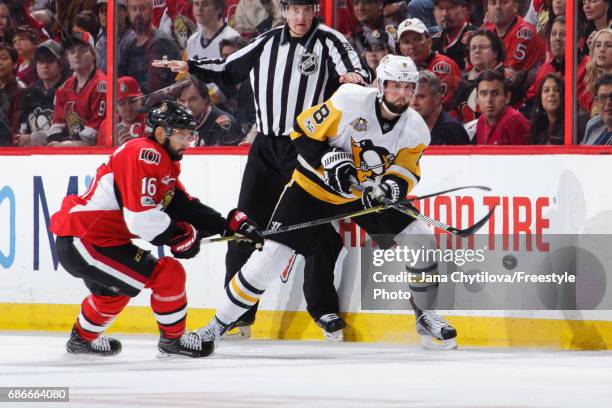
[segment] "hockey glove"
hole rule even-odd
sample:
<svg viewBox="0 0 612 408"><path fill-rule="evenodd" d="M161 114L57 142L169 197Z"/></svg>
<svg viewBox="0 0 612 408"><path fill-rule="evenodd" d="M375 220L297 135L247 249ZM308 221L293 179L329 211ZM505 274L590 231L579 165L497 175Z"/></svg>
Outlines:
<svg viewBox="0 0 612 408"><path fill-rule="evenodd" d="M361 201L364 208L365 209L381 205L383 200L386 198L393 202L399 201L401 194L401 188L395 180L391 179L383 179L382 183L375 183L366 187L363 193Z"/></svg>
<svg viewBox="0 0 612 408"><path fill-rule="evenodd" d="M235 233L239 233L253 242L258 250L262 249L264 242L264 238L255 223L248 218L246 214L238 209L233 209L228 214L226 222L226 228L223 236L231 236Z"/></svg>
<svg viewBox="0 0 612 408"><path fill-rule="evenodd" d="M351 189L352 181L357 179L357 172L351 154L338 148L333 148L322 156L321 161L324 171L325 183L334 191L343 197L350 198L352 197L352 193Z"/></svg>
<svg viewBox="0 0 612 408"><path fill-rule="evenodd" d="M194 226L186 222L176 222L177 227L181 229L183 232L177 235L170 240L169 245L172 253L175 258L182 259L189 259L194 257L200 252L200 233L196 230Z"/></svg>

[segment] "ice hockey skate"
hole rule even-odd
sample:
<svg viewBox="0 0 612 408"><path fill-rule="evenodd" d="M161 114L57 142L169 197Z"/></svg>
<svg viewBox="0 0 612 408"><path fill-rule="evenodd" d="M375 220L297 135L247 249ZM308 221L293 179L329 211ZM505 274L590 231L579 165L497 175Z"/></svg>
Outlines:
<svg viewBox="0 0 612 408"><path fill-rule="evenodd" d="M167 338L162 335L158 343L158 348L160 352L159 357L171 357L176 356L198 358L210 356L214 353L214 342L210 341L203 341L197 334L193 333L185 332L180 338Z"/></svg>
<svg viewBox="0 0 612 408"><path fill-rule="evenodd" d="M254 323L254 321L238 321L228 330L221 336L221 340L233 341L244 340L248 340L252 334L251 327Z"/></svg>
<svg viewBox="0 0 612 408"><path fill-rule="evenodd" d="M90 341L81 338L75 325L72 330L70 338L66 345L67 352L71 354L77 354L97 356L111 356L120 353L122 347L119 340L112 338L101 336L94 340Z"/></svg>
<svg viewBox="0 0 612 408"><path fill-rule="evenodd" d="M457 332L447 321L433 311L426 311L416 310L416 328L417 332L420 336L421 344L422 348L430 349L449 350L457 348L456 340Z"/></svg>
<svg viewBox="0 0 612 408"><path fill-rule="evenodd" d="M323 315L315 321L317 325L322 328L324 336L326 341L337 342L343 342L343 330L346 326L345 321L339 316L335 313L331 313Z"/></svg>

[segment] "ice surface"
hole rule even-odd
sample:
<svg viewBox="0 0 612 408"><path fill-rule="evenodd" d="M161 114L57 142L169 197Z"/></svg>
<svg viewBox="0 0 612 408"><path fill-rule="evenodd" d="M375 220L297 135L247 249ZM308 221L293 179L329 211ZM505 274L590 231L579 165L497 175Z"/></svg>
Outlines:
<svg viewBox="0 0 612 408"><path fill-rule="evenodd" d="M84 358L67 355L63 348L69 334L4 333L0 334L0 386L70 386L70 403L0 403L0 406L33 407L200 407L486 407L609 407L612 402L612 352L566 352L465 348L454 351L425 351L413 346L382 344L309 342L301 341L239 341L222 343L215 356L205 359L157 359L156 338L151 336L117 335L123 344L123 352L118 356L107 358Z"/></svg>

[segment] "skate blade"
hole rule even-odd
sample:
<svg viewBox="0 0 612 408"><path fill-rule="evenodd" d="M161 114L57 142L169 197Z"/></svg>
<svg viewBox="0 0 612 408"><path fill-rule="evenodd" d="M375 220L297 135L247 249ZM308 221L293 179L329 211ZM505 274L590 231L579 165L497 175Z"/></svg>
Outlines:
<svg viewBox="0 0 612 408"><path fill-rule="evenodd" d="M65 357L72 360L94 361L101 360L105 360L109 358L118 356L121 353L105 355L86 353L74 353L66 351Z"/></svg>
<svg viewBox="0 0 612 408"><path fill-rule="evenodd" d="M445 340L439 340L431 336L421 335L420 338L421 342L421 346L426 349L433 350L453 350L457 348L456 338Z"/></svg>
<svg viewBox="0 0 612 408"><path fill-rule="evenodd" d="M224 334L221 338L221 340L228 341L240 341L247 340L251 337L252 333L250 326L242 326L233 329Z"/></svg>
<svg viewBox="0 0 612 408"><path fill-rule="evenodd" d="M343 330L338 330L334 332L328 332L324 330L323 331L325 340L329 342L343 342Z"/></svg>
<svg viewBox="0 0 612 408"><path fill-rule="evenodd" d="M212 357L215 353L213 352L210 354L206 356L198 357L194 357L186 355L169 353L161 351L158 351L158 353L156 357L161 360L174 360L172 359L181 360L186 360L184 359L194 360L203 359Z"/></svg>

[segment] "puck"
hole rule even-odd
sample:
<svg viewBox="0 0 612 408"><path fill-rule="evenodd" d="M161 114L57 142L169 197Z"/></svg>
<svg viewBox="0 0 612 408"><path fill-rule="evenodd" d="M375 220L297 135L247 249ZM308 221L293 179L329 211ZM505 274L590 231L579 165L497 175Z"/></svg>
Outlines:
<svg viewBox="0 0 612 408"><path fill-rule="evenodd" d="M508 270L514 269L517 265L518 263L517 258L513 255L507 254L509 255L504 256L502 260L502 264L505 269Z"/></svg>

